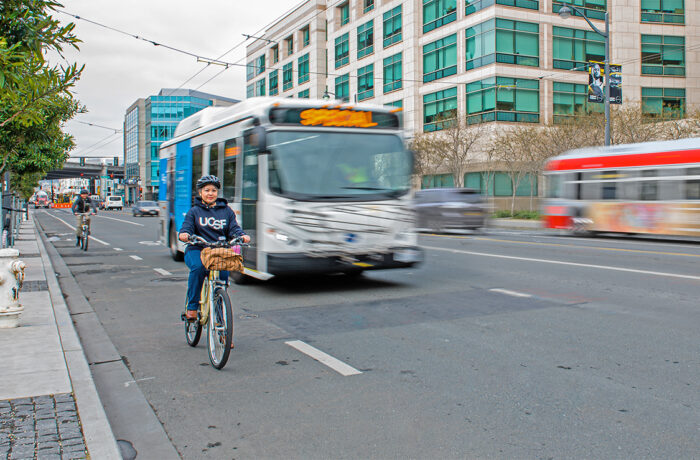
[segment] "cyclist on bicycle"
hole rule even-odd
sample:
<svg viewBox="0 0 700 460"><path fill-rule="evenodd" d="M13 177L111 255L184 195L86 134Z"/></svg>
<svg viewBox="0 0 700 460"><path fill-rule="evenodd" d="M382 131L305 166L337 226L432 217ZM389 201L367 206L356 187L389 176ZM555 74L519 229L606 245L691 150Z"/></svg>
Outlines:
<svg viewBox="0 0 700 460"><path fill-rule="evenodd" d="M77 217L76 236L76 246L80 246L80 241L81 231L84 219L85 217L88 227L88 232L89 234L90 223L90 219L83 215L89 213L95 216L97 209L97 205L89 198L87 189L82 189L78 197L73 201L72 210L73 214Z"/></svg>
<svg viewBox="0 0 700 460"><path fill-rule="evenodd" d="M179 240L188 243L192 235L197 235L210 242L216 242L222 239L230 240L236 237L242 237L243 242L250 243L250 237L246 235L238 224L234 213L224 198L218 198L218 193L221 186L220 180L215 176L209 175L200 177L195 186L199 194L193 206L187 213L179 233ZM201 291L207 272L201 261L201 247L190 244L185 248L185 262L190 271L188 280L186 318L190 320L196 320ZM228 271L221 271L220 276L223 281L228 281Z"/></svg>

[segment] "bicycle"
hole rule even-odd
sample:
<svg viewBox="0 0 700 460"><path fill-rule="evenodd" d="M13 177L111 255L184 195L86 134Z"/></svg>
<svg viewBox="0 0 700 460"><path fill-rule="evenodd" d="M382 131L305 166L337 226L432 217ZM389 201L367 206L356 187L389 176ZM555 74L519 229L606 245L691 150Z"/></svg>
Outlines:
<svg viewBox="0 0 700 460"><path fill-rule="evenodd" d="M75 214L82 217L82 221L80 234L78 236L78 244L81 250L86 251L88 250L90 229L89 231L90 215L93 213L77 213Z"/></svg>
<svg viewBox="0 0 700 460"><path fill-rule="evenodd" d="M188 345L195 348L199 342L203 327L207 327L207 345L209 358L212 366L219 370L224 367L229 357L232 346L234 320L231 302L226 290L228 283L220 280L220 270L210 269L207 277L202 288L198 313L196 320L188 320L183 312L181 318L185 323L185 332ZM194 244L207 248L218 249L216 248L246 247L250 244L243 243L241 238L235 238L230 241L222 241L214 243L210 243L198 236L194 235L189 239ZM239 250L236 255L240 254Z"/></svg>

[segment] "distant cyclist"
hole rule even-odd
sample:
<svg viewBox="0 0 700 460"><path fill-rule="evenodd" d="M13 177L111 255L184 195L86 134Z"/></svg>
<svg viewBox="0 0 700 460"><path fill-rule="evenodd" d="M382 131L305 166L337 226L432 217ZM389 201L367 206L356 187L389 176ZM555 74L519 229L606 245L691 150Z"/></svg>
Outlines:
<svg viewBox="0 0 700 460"><path fill-rule="evenodd" d="M76 246L80 246L80 237L84 218L86 218L85 214L89 213L95 215L99 206L89 198L88 190L82 189L78 197L73 201L72 210L73 214L77 216L76 237ZM90 226L90 219L87 217L88 233Z"/></svg>
<svg viewBox="0 0 700 460"><path fill-rule="evenodd" d="M236 237L242 237L244 243L250 242L250 237L246 235L238 224L234 212L228 205L226 200L217 196L222 183L216 176L209 175L200 177L195 186L199 194L193 206L187 213L179 233L179 239L184 242L189 242L191 235L197 235L209 242L216 242L222 239L230 240ZM196 320L202 286L208 272L201 262L201 247L194 245L187 245L185 252L185 262L190 271L188 280L186 318L190 320ZM223 281L228 280L228 271L221 271L220 276Z"/></svg>

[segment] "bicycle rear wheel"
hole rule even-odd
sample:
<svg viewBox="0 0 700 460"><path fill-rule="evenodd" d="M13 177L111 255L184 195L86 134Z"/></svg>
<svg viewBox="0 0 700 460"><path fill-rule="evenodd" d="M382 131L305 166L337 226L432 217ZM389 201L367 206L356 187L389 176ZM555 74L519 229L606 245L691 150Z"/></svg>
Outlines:
<svg viewBox="0 0 700 460"><path fill-rule="evenodd" d="M184 312L183 317L185 324L185 330L187 343L192 347L196 347L200 339L202 330L202 326L198 316L197 320L193 321L189 321L184 318Z"/></svg>
<svg viewBox="0 0 700 460"><path fill-rule="evenodd" d="M233 335L233 314L230 299L225 289L218 285L213 292L213 307L209 319L207 327L209 359L212 365L217 369L222 369L225 365L228 359L230 352Z"/></svg>

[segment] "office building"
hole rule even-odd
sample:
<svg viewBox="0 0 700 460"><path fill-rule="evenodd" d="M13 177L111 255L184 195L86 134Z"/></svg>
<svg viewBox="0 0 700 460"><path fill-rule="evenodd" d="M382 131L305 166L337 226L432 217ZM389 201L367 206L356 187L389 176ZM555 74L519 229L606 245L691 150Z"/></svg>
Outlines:
<svg viewBox="0 0 700 460"><path fill-rule="evenodd" d="M124 122L124 156L126 201L131 202L141 199L156 199L158 190L159 164L158 158L160 145L174 136L175 129L179 121L209 106L227 106L239 102L238 100L187 89L162 89L157 95L138 99L126 110Z"/></svg>

